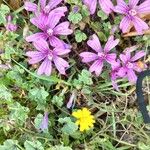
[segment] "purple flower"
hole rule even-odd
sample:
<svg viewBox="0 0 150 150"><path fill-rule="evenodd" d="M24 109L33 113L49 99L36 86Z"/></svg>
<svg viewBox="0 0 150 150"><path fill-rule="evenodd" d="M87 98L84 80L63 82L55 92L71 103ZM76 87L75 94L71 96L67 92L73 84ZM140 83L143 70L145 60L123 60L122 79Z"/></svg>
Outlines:
<svg viewBox="0 0 150 150"><path fill-rule="evenodd" d="M115 64L112 64L111 68L112 67L111 75L111 79L114 90L115 88L118 92L119 91L118 84L117 86L116 79L120 77L118 75L118 71L119 71L121 67L120 61L119 58Z"/></svg>
<svg viewBox="0 0 150 150"><path fill-rule="evenodd" d="M147 29L149 28L147 24L141 19L140 20L140 15L144 13L150 13L150 0L147 0L138 6L137 3L138 5L139 0L129 0L129 4L128 5L122 0L117 0L117 4L118 3L114 10L119 13L124 15L124 16L121 22L120 23L120 28L124 34L125 33L128 31L128 30L130 26L131 25L133 24L136 30L139 34L142 34L142 31Z"/></svg>
<svg viewBox="0 0 150 150"><path fill-rule="evenodd" d="M34 18L33 18L30 20L32 24L33 24L41 30L41 32L36 33L25 38L29 42L33 42L39 40L39 39L43 39L47 40L48 39L51 45L55 47L56 47L62 43L62 42L63 41L56 37L60 35L68 35L72 33L73 32L70 28L69 30L69 22L67 21L63 22L59 24L58 23L61 17L62 16L58 13L54 13L50 12L48 17L44 17L42 14Z"/></svg>
<svg viewBox="0 0 150 150"><path fill-rule="evenodd" d="M10 64L5 65L7 64L0 64L0 69L2 69L6 70L11 69L11 68Z"/></svg>
<svg viewBox="0 0 150 150"><path fill-rule="evenodd" d="M48 129L48 112L45 112L44 115L43 119L41 123L40 128L43 132L44 131Z"/></svg>
<svg viewBox="0 0 150 150"><path fill-rule="evenodd" d="M50 12L50 11L59 13L63 14L61 15L64 16L64 14L67 10L67 7L57 7L55 10L54 8L63 1L61 0L50 0L47 4L47 0L39 0L40 6L39 8L38 5L34 3L27 1L25 2L24 6L27 11L30 11L35 13L36 16L37 14L38 16L39 12L46 17Z"/></svg>
<svg viewBox="0 0 150 150"><path fill-rule="evenodd" d="M17 26L16 25L12 23L12 17L9 15L7 18L7 22L6 26L5 26L7 31L16 31L17 30Z"/></svg>
<svg viewBox="0 0 150 150"><path fill-rule="evenodd" d="M65 71L69 66L68 62L61 58L60 56L67 54L70 52L70 49L69 49L62 47L59 46L59 47L52 49L54 50L49 49L48 43L45 40L41 39L37 41L33 43L33 44L37 50L38 51L29 51L25 54L29 57L30 57L29 62L31 64L35 64L40 62L43 61L39 68L38 69L37 74L40 75L44 74L48 76L51 75L52 69L52 64L53 62L59 72L61 74L65 75Z"/></svg>
<svg viewBox="0 0 150 150"><path fill-rule="evenodd" d="M79 55L83 58L82 61L86 63L94 61L95 62L91 65L90 70L90 72L95 72L95 73L98 77L101 74L103 66L103 64L105 61L109 63L110 64L116 63L115 58L116 60L116 54L112 53L111 54L109 53L111 49L112 49L119 43L119 39L114 40L114 37L112 36L110 36L103 50L100 43L100 42L97 36L95 34L92 36L92 40L91 38L87 43L95 52L96 50L96 53L88 52L83 52Z"/></svg>
<svg viewBox="0 0 150 150"><path fill-rule="evenodd" d="M135 83L137 79L137 77L135 73L135 71L140 72L143 70L139 69L138 70L137 61L137 60L145 56L147 54L143 51L140 51L136 53L132 58L131 55L131 51L129 50L127 51L123 54L120 55L120 58L122 62L122 66L118 72L118 75L121 77L127 77L128 79L131 83Z"/></svg>
<svg viewBox="0 0 150 150"><path fill-rule="evenodd" d="M100 4L102 10L107 14L109 14L113 11L114 7L112 2L110 1L112 0L99 0L99 4ZM94 14L96 10L97 4L97 0L83 0L84 4L89 8L91 14Z"/></svg>
<svg viewBox="0 0 150 150"><path fill-rule="evenodd" d="M111 30L110 33L110 34L114 35L116 31L120 30L119 29L119 26L118 25L114 25Z"/></svg>
<svg viewBox="0 0 150 150"><path fill-rule="evenodd" d="M67 108L69 109L74 107L75 103L76 95L77 94L75 90L74 90L71 95L67 104Z"/></svg>
<svg viewBox="0 0 150 150"><path fill-rule="evenodd" d="M79 6L74 6L73 8L73 12L76 13L79 11Z"/></svg>

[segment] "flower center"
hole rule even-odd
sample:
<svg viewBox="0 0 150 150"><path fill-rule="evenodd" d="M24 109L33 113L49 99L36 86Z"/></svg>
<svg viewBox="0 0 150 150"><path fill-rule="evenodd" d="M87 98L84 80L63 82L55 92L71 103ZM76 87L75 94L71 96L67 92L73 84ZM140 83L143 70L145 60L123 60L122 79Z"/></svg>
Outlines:
<svg viewBox="0 0 150 150"><path fill-rule="evenodd" d="M103 58L107 57L105 56L107 55L101 52L99 52L98 55L99 57Z"/></svg>
<svg viewBox="0 0 150 150"><path fill-rule="evenodd" d="M50 9L50 6L48 4L44 9L45 14L46 13L49 13Z"/></svg>
<svg viewBox="0 0 150 150"><path fill-rule="evenodd" d="M137 11L135 9L131 9L129 12L130 15L133 16L137 15Z"/></svg>
<svg viewBox="0 0 150 150"><path fill-rule="evenodd" d="M48 58L51 62L53 60L53 56L52 53L50 53L48 54Z"/></svg>
<svg viewBox="0 0 150 150"><path fill-rule="evenodd" d="M53 30L52 29L48 29L47 32L49 36L52 36L53 34Z"/></svg>
<svg viewBox="0 0 150 150"><path fill-rule="evenodd" d="M134 65L132 63L128 62L126 66L128 66L126 67L130 69L133 68Z"/></svg>

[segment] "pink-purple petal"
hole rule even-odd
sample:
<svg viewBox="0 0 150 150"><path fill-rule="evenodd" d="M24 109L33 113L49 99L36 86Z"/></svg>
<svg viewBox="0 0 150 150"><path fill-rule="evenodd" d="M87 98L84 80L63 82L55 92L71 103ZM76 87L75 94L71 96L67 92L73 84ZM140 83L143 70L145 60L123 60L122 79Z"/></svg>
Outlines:
<svg viewBox="0 0 150 150"><path fill-rule="evenodd" d="M108 52L112 49L117 45L118 45L119 41L119 39L114 40L114 36L110 36L104 48L104 51L107 52Z"/></svg>
<svg viewBox="0 0 150 150"><path fill-rule="evenodd" d="M94 35L92 35L91 39L88 40L87 43L91 48L97 52L101 52L102 50L101 44L99 40L99 39L95 33Z"/></svg>
<svg viewBox="0 0 150 150"><path fill-rule="evenodd" d="M126 76L127 70L125 67L120 67L118 70L117 75L122 78Z"/></svg>
<svg viewBox="0 0 150 150"><path fill-rule="evenodd" d="M114 9L115 12L122 14L126 14L128 10L128 7L126 3L122 0L117 0L117 5Z"/></svg>
<svg viewBox="0 0 150 150"><path fill-rule="evenodd" d="M120 23L120 26L119 26L123 33L126 33L128 30L130 26L131 22L131 21L128 16L127 16L123 17L123 18Z"/></svg>
<svg viewBox="0 0 150 150"><path fill-rule="evenodd" d="M148 23L146 23L141 19L137 17L134 17L133 23L136 30L139 34L143 34L143 31L149 29L149 26L146 24Z"/></svg>
<svg viewBox="0 0 150 150"><path fill-rule="evenodd" d="M129 47L128 47L124 50L126 53L130 53L135 51L139 46L137 45Z"/></svg>
<svg viewBox="0 0 150 150"><path fill-rule="evenodd" d="M110 80L112 81L112 85L115 90L119 91L118 85L117 84L115 80Z"/></svg>
<svg viewBox="0 0 150 150"><path fill-rule="evenodd" d="M66 75L64 74L66 74L65 71L69 66L68 62L63 59L59 57L55 57L54 59L54 63L56 67L60 74Z"/></svg>
<svg viewBox="0 0 150 150"><path fill-rule="evenodd" d="M131 61L135 62L133 61L136 61L141 58L145 56L147 54L143 51L140 51L136 53L135 56L134 55L131 59Z"/></svg>
<svg viewBox="0 0 150 150"><path fill-rule="evenodd" d="M53 50L54 53L59 56L68 54L71 50L70 49L58 48L60 47L56 48Z"/></svg>
<svg viewBox="0 0 150 150"><path fill-rule="evenodd" d="M150 13L150 0L146 0L146 1L139 5L137 9L138 11L138 13Z"/></svg>
<svg viewBox="0 0 150 150"><path fill-rule="evenodd" d="M87 63L95 60L98 59L98 55L94 54L96 53L86 52L82 52L80 55L81 58L82 56L82 62L83 62Z"/></svg>
<svg viewBox="0 0 150 150"><path fill-rule="evenodd" d="M48 0L39 0L40 4L42 9L44 9L45 5L46 7L46 1Z"/></svg>
<svg viewBox="0 0 150 150"><path fill-rule="evenodd" d="M41 39L39 40L34 42L33 44L37 50L44 52L47 52L49 50L49 46L47 42L45 40Z"/></svg>
<svg viewBox="0 0 150 150"><path fill-rule="evenodd" d="M30 51L26 53L26 56L30 57L29 62L28 60L29 64L35 64L43 60L46 56L40 52L36 51Z"/></svg>
<svg viewBox="0 0 150 150"><path fill-rule="evenodd" d="M35 3L29 2L25 2L24 7L27 11L36 12L37 10L37 5Z"/></svg>
<svg viewBox="0 0 150 150"><path fill-rule="evenodd" d="M84 4L87 6L90 11L90 14L93 15L95 13L97 4L97 0L83 0Z"/></svg>
<svg viewBox="0 0 150 150"><path fill-rule="evenodd" d="M65 22L63 22L58 25L54 28L54 35L69 35L73 33L74 32L70 29L69 28L69 22L67 21Z"/></svg>
<svg viewBox="0 0 150 150"><path fill-rule="evenodd" d="M113 3L109 0L99 0L99 3L102 9L106 14L110 14L113 10L114 8Z"/></svg>
<svg viewBox="0 0 150 150"><path fill-rule="evenodd" d="M128 69L127 71L127 75L128 79L131 83L136 83L137 77L135 73L132 69Z"/></svg>
<svg viewBox="0 0 150 150"><path fill-rule="evenodd" d="M36 33L26 37L26 41L28 42L32 42L37 41L40 39L45 39L46 40L47 39L47 35L46 34L42 32L37 32L39 33Z"/></svg>
<svg viewBox="0 0 150 150"><path fill-rule="evenodd" d="M50 12L48 16L47 23L46 23L48 27L52 29L58 24L60 20L63 15L63 14L59 12L57 13L56 14L53 10L52 12Z"/></svg>
<svg viewBox="0 0 150 150"><path fill-rule="evenodd" d="M45 30L46 27L45 22L47 22L47 20L45 16L41 14L41 15L35 17L30 19L30 22L37 27L42 30Z"/></svg>
<svg viewBox="0 0 150 150"><path fill-rule="evenodd" d="M61 44L62 46L63 41L56 37L57 36L52 36L50 37L49 38L49 42L51 46L56 47L60 47Z"/></svg>
<svg viewBox="0 0 150 150"><path fill-rule="evenodd" d="M129 58L124 54L120 54L120 58L123 63L126 64L128 62Z"/></svg>
<svg viewBox="0 0 150 150"><path fill-rule="evenodd" d="M101 74L103 66L103 61L99 60L96 60L90 67L90 69L89 69L91 73L94 72L95 72L96 76L99 76Z"/></svg>
<svg viewBox="0 0 150 150"><path fill-rule="evenodd" d="M48 6L52 9L58 5L63 1L61 0L50 0L48 4Z"/></svg>
<svg viewBox="0 0 150 150"><path fill-rule="evenodd" d="M52 75L51 74L52 68L52 62L48 59L46 58L42 63L39 68L37 72L38 75L40 75L44 74L48 76Z"/></svg>
<svg viewBox="0 0 150 150"><path fill-rule="evenodd" d="M120 60L118 58L117 61L113 64L111 64L112 70L114 70L119 69L121 64L120 65Z"/></svg>
<svg viewBox="0 0 150 150"><path fill-rule="evenodd" d="M107 62L111 64L115 65L116 61L115 62L116 56L117 55L113 53L111 54L107 54L106 59Z"/></svg>
<svg viewBox="0 0 150 150"><path fill-rule="evenodd" d="M62 16L66 15L63 13L67 12L67 7L63 6L65 7L58 7L52 10L51 13L61 14L61 16Z"/></svg>
<svg viewBox="0 0 150 150"><path fill-rule="evenodd" d="M129 6L133 8L134 7L138 4L139 0L129 0Z"/></svg>

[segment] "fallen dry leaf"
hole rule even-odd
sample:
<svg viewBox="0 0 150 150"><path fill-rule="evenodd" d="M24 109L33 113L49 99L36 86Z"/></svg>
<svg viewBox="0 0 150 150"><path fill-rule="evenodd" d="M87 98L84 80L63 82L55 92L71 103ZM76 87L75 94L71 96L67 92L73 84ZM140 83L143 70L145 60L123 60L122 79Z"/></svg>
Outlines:
<svg viewBox="0 0 150 150"><path fill-rule="evenodd" d="M138 36L140 34L135 31L132 32L130 32L123 35L123 37L127 37ZM144 31L144 35L150 35L150 29Z"/></svg>
<svg viewBox="0 0 150 150"><path fill-rule="evenodd" d="M9 2L8 2L11 7L15 10L19 8L20 6L21 8L21 2L23 1L19 0L9 0Z"/></svg>

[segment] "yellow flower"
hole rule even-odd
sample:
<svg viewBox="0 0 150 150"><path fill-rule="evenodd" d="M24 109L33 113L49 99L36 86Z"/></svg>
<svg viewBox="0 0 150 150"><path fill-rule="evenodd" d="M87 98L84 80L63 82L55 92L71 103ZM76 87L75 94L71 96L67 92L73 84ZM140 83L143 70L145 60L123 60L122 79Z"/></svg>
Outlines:
<svg viewBox="0 0 150 150"><path fill-rule="evenodd" d="M80 131L88 130L93 127L93 125L95 122L93 114L92 116L91 113L87 108L83 108L81 111L81 109L77 111L72 113L72 115L76 118L77 118L76 124L80 126Z"/></svg>

